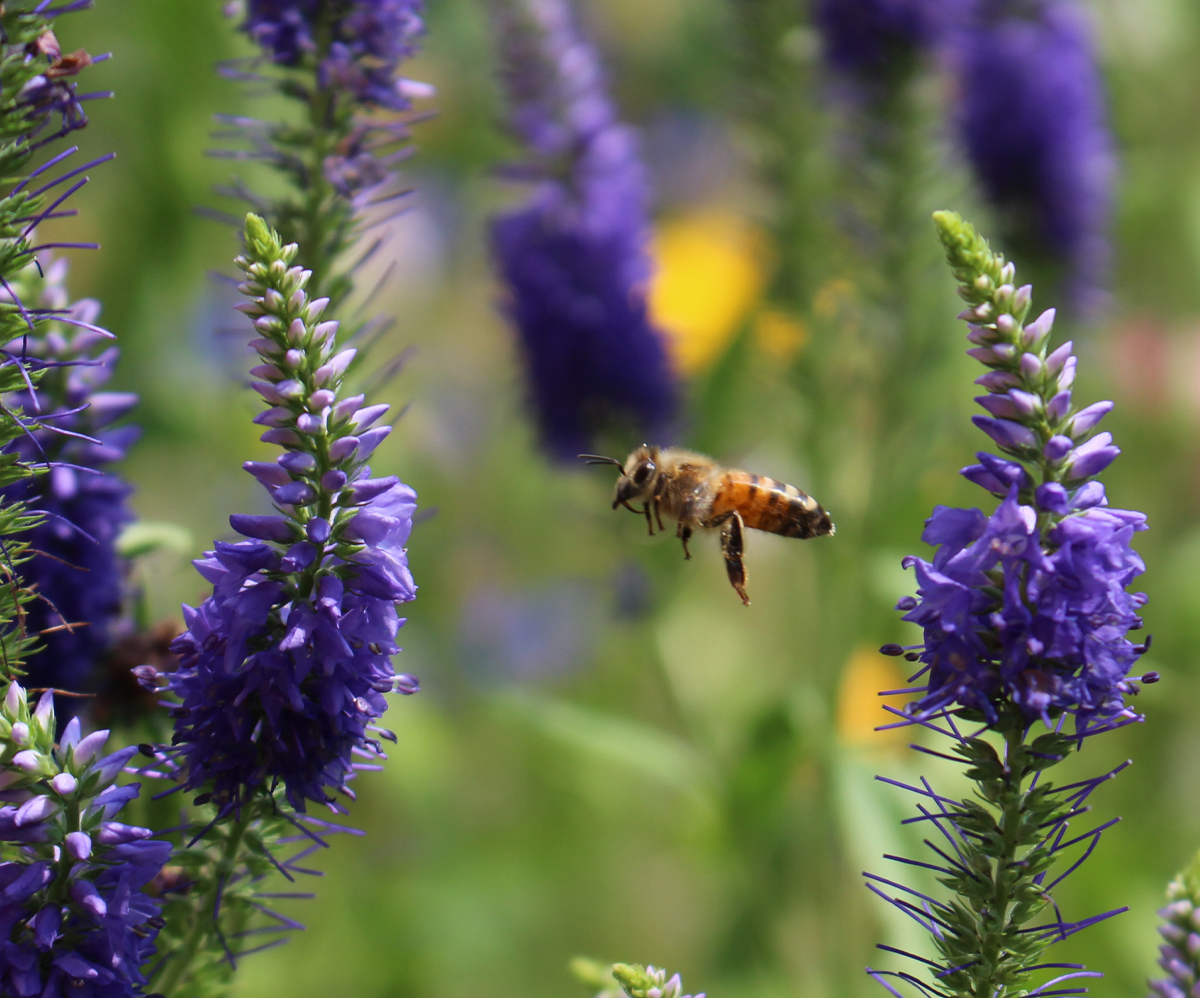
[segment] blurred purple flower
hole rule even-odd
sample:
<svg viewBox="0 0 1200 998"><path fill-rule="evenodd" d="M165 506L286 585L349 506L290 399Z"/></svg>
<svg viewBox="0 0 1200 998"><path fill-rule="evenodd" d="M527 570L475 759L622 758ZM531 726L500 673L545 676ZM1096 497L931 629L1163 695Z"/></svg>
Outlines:
<svg viewBox="0 0 1200 998"><path fill-rule="evenodd" d="M888 76L938 47L957 23L967 8L968 0L818 0L814 17L823 41L825 56L832 67L842 73L861 76Z"/></svg>
<svg viewBox="0 0 1200 998"><path fill-rule="evenodd" d="M414 55L424 28L422 17L424 0L249 0L243 29L265 50L274 62L287 66L299 66L308 56L318 57L317 20L328 26L330 40L326 52L320 56L319 73L321 85L349 93L362 105L405 111L414 93L424 93L422 86L397 77L398 64Z"/></svg>
<svg viewBox="0 0 1200 998"><path fill-rule="evenodd" d="M644 434L662 435L674 411L676 392L662 336L650 324L645 295L651 266L648 256L647 182L632 131L617 120L596 54L564 0L513 0L496 9L505 84L510 98L512 127L530 154L520 173L536 183L527 205L492 222L492 250L507 293L505 308L518 331L527 365L531 399L545 444L556 457L569 458L588 446L594 431L629 420Z"/></svg>
<svg viewBox="0 0 1200 998"><path fill-rule="evenodd" d="M27 535L34 553L22 572L39 597L29 606L26 627L31 634L46 631L25 664L29 683L37 687L51 687L81 692L89 689L97 667L114 638L113 628L121 616L124 563L115 549L120 530L135 518L125 502L133 488L103 467L122 459L141 431L133 425L111 426L137 404L137 395L102 391L113 372L120 353L106 334L95 330L100 304L87 298L70 305L63 286L68 262L61 258L44 264L47 279L33 306L64 317L56 327L6 345L6 353L29 356L32 366L45 368L34 399L26 391L9 400L40 420L43 427L15 441L9 448L32 466L52 464L48 473L16 483L1 493L6 500L20 500L45 514L44 522ZM72 703L60 712L60 720L70 719Z"/></svg>
<svg viewBox="0 0 1200 998"><path fill-rule="evenodd" d="M983 0L970 27L962 33L957 58L961 80L960 126L966 150L985 195L996 208L1008 236L1028 254L1050 254L1064 271L1067 291L1079 306L1093 309L1106 274L1114 165L1103 84L1096 63L1085 13L1073 0Z"/></svg>
<svg viewBox="0 0 1200 998"><path fill-rule="evenodd" d="M467 672L480 680L496 682L530 681L568 674L585 666L593 656L600 619L601 600L598 588L582 580L562 579L546 590L511 593L489 585L473 591L466 600L459 626L459 658Z"/></svg>

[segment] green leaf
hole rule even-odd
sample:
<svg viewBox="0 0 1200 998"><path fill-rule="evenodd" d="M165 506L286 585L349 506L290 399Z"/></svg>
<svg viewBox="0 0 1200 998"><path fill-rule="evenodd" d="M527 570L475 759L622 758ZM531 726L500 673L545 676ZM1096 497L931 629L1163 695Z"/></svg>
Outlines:
<svg viewBox="0 0 1200 998"><path fill-rule="evenodd" d="M117 552L123 557L135 559L160 550L167 550L184 557L194 551L194 541L191 532L181 526L172 523L139 521L128 525L121 531L116 543Z"/></svg>
<svg viewBox="0 0 1200 998"><path fill-rule="evenodd" d="M636 721L558 699L527 692L498 694L496 701L505 711L548 738L589 755L623 764L684 794L708 796L713 792L713 781L701 760L686 742Z"/></svg>

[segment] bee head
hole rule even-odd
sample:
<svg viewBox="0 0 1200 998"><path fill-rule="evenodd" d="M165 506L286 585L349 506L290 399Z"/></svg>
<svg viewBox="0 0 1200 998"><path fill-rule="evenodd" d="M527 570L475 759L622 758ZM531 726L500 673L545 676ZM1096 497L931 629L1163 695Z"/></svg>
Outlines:
<svg viewBox="0 0 1200 998"><path fill-rule="evenodd" d="M659 451L657 447L642 445L631 453L624 464L621 476L617 480L614 496L613 509L632 500L646 501L652 494L659 474L658 461Z"/></svg>

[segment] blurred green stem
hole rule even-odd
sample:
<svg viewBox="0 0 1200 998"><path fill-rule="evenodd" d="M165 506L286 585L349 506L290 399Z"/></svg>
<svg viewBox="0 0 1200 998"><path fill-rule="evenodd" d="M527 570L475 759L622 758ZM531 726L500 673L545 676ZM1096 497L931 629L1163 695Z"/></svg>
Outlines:
<svg viewBox="0 0 1200 998"><path fill-rule="evenodd" d="M217 866L212 895L195 909L192 923L179 951L169 959L157 990L167 998L174 998L180 988L187 983L187 976L202 944L215 929L219 902L230 877L237 868L239 851L247 830L254 819L248 807L240 819L231 826Z"/></svg>

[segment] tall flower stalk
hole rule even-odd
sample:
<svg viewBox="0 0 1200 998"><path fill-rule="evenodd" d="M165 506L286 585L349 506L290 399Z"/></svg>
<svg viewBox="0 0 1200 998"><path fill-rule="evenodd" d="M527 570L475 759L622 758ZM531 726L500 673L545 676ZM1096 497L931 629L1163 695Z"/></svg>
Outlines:
<svg viewBox="0 0 1200 998"><path fill-rule="evenodd" d="M957 45L961 94L960 127L963 143L985 197L994 206L1000 231L1012 249L1056 279L1077 309L1093 313L1100 302L1107 278L1114 169L1113 140L1108 127L1104 91L1085 10L1073 0L981 0Z"/></svg>
<svg viewBox="0 0 1200 998"><path fill-rule="evenodd" d="M147 689L166 688L175 725L172 745L157 749L146 774L170 779L191 795L194 809L178 861L187 890L168 901L153 986L170 998L225 986L242 956L282 942L300 923L269 906L267 900L311 895L263 890L263 878L313 872L299 865L332 834L354 830L307 813L314 803L342 816L358 771L381 768L382 740L395 737L376 723L387 708L386 693L416 693L417 681L393 671L400 605L416 596L404 549L416 504L415 493L393 476L372 478L366 461L391 431L386 405L369 405L349 388L359 348L347 345L364 327L344 328L337 315L354 289L355 270L381 247L385 236L363 237L406 205L393 168L407 154L412 99L430 90L397 74L424 32L419 0L247 0L241 27L262 49L261 57L221 67L226 76L267 84L287 100L294 114L283 122L221 115L226 134L250 147L218 153L233 159L265 162L288 182L276 198L259 197L241 177L223 190L257 209L244 220L239 309L251 319L258 364L249 372L267 408L256 417L264 441L284 449L275 462L247 462L243 467L265 487L276 511L273 515L232 515L229 524L247 540L216 544L195 566L214 589L200 607L184 607L186 631L171 645L180 665L168 676L147 665L136 670ZM263 932L279 934L260 947L253 938Z"/></svg>
<svg viewBox="0 0 1200 998"><path fill-rule="evenodd" d="M925 641L912 649L885 645L884 652L919 662L913 694L895 725L919 725L948 739L950 754L915 745L922 752L965 764L976 793L962 800L941 796L927 780L906 788L919 798L916 821L929 823L928 858L886 857L902 864L932 869L952 897L935 898L889 878L868 874L868 887L930 931L936 960L886 947L927 967L928 981L906 971L868 971L891 991L899 980L928 995L994 998L1008 994L1081 994L1083 979L1100 976L1079 966L1044 961L1045 947L1122 910L1068 922L1060 913L1051 891L1086 859L1113 818L1078 835L1067 831L1094 791L1119 770L1066 785L1053 784L1048 772L1091 737L1142 720L1125 701L1156 674L1129 676L1144 648L1127 637L1142 624L1139 611L1146 597L1125 590L1144 568L1129 542L1146 525L1143 514L1109 508L1098 476L1119 454L1109 433L1093 431L1112 403L1076 407L1072 395L1076 364L1070 341L1051 350L1052 309L1029 321L1033 288L1015 286L1015 270L954 213L938 212L933 218L967 308L971 354L989 369L977 381L987 392L976 400L989 414L973 419L1004 455L982 452L961 474L1002 500L993 513L937 506L922 537L937 548L931 562L911 556L905 566L916 569L919 596L900 600L905 619L922 627ZM1039 971L1052 979L1034 984Z"/></svg>
<svg viewBox="0 0 1200 998"><path fill-rule="evenodd" d="M646 294L650 273L647 181L633 131L618 120L597 54L566 0L494 0L492 6L512 129L525 150L525 161L512 172L535 184L526 204L495 219L490 227L493 255L505 289L504 307L518 333L527 371L530 401L544 445L553 456L567 460L592 447L596 433L625 431L625 438L664 439L674 413L676 390L662 335L650 324Z"/></svg>
<svg viewBox="0 0 1200 998"><path fill-rule="evenodd" d="M91 466L77 470L95 472L95 463L87 461L87 448L101 448L101 441L87 433L104 408L103 400L92 415L80 415L88 391L75 391L72 402L56 386L98 381L84 369L95 362L90 353L112 335L95 325L90 305L69 305L59 284L65 262L50 263L50 250L61 248L95 248L92 243L38 242L39 225L76 214L66 203L88 181L87 170L111 158L107 155L79 165L72 160L79 147L57 148L67 136L87 125L85 102L110 95L104 92L79 93L75 80L80 72L101 59L81 50L64 54L53 29L52 17L91 6L86 0L55 7L33 0L17 0L0 8L0 208L0 395L5 401L0 438L0 537L4 537L0 573L0 670L7 679L18 673L21 659L39 636L48 645L61 641L60 628L80 633L94 623L102 633L111 611L90 606L81 586L48 569L51 559L42 554L54 535L92 536L55 497L75 474L77 460ZM37 679L47 684L72 683L94 660L95 641L90 648L74 647L61 656L35 652L42 664ZM114 559L101 541L70 552L110 577ZM90 525L115 534L121 513ZM95 596L103 603L113 587L100 585ZM31 537L38 556L29 563ZM32 527L37 533L13 538Z"/></svg>
<svg viewBox="0 0 1200 998"><path fill-rule="evenodd" d="M246 219L245 252L237 259L247 300L241 307L259 335L255 388L269 406L255 420L267 428L261 438L284 449L275 462L247 462L244 468L265 487L278 511L272 515L232 515L229 524L248 540L218 544L196 566L214 590L199 608L184 607L186 630L172 645L180 666L164 678L147 665L138 670L147 686L164 684L176 703L173 745L156 752L151 775L171 777L209 814L193 826L189 869L196 882L164 933L165 960L154 985L169 996L205 981L226 979L247 951L245 921L259 912L286 929L300 924L267 909L255 896L260 879L274 869L290 879L301 854L281 862L274 854L296 836L322 846L322 834L345 829L305 814L312 802L346 814L338 798L354 799L349 783L360 770L381 768L381 738L395 737L376 723L388 706L385 693L416 693L417 681L392 669L400 620L396 607L416 597L404 549L416 506L415 493L393 476L373 478L366 462L392 428L376 424L389 409L345 392L346 372L356 351L337 347L338 322L323 317L330 300L307 295L311 272L295 264L299 252L252 214Z"/></svg>
<svg viewBox="0 0 1200 998"><path fill-rule="evenodd" d="M12 442L11 449L30 465L51 464L47 474L9 486L4 494L36 508L45 518L28 536L34 552L22 575L37 595L28 610L26 627L41 638L25 664L27 681L35 687L94 693L123 615L126 563L117 550L118 534L134 517L126 502L133 488L106 468L122 458L139 433L137 426L112 426L138 403L136 394L103 390L119 359L119 350L96 324L101 306L92 298L71 302L66 290L67 259L43 253L36 264L25 267L2 295L45 311L35 337L24 335L8 347L43 370L35 390L16 393L11 400L39 418L42 425ZM69 720L79 700L66 700L59 721Z"/></svg>
<svg viewBox="0 0 1200 998"><path fill-rule="evenodd" d="M411 124L419 117L412 110L412 100L432 94L429 86L398 76L401 63L415 54L424 31L423 0L247 0L242 28L262 49L262 58L223 65L222 73L234 79L268 84L291 102L296 120L268 121L242 116L218 115L224 137L238 140L249 148L215 152L230 159L265 162L287 182L286 192L274 198L261 197L239 177L222 192L243 200L299 249L298 262L312 273L310 293L328 296L336 308L352 290L355 267L378 249L382 236L365 249L357 260L347 264L343 257L368 232L405 207L408 191L399 186L394 167L413 152L408 145Z"/></svg>

